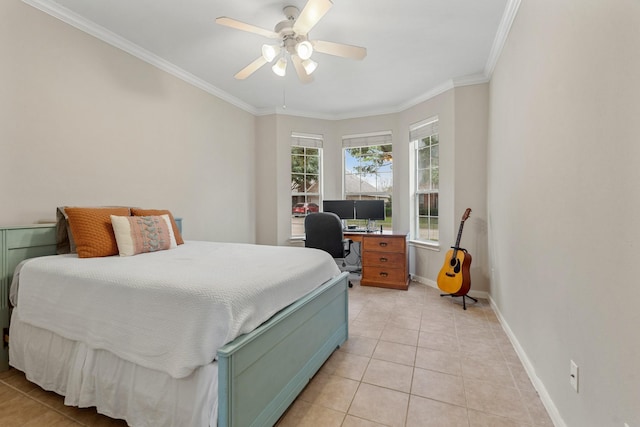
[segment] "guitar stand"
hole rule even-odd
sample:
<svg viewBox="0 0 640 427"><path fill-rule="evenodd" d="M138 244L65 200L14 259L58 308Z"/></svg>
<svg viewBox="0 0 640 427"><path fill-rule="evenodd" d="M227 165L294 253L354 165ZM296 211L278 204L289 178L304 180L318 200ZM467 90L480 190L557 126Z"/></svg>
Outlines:
<svg viewBox="0 0 640 427"><path fill-rule="evenodd" d="M460 295L463 299L463 309L466 310L466 298L468 298L472 300L476 303L478 302L478 300L466 294L464 295L446 294L440 294L441 298L443 296L460 297Z"/></svg>

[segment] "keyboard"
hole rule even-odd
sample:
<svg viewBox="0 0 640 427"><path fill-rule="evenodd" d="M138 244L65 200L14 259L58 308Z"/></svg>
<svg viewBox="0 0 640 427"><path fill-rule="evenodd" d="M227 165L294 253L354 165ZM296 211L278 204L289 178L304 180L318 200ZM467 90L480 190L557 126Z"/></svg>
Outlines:
<svg viewBox="0 0 640 427"><path fill-rule="evenodd" d="M343 232L352 233L362 233L371 232L365 227L359 227L355 228L345 228L344 227Z"/></svg>

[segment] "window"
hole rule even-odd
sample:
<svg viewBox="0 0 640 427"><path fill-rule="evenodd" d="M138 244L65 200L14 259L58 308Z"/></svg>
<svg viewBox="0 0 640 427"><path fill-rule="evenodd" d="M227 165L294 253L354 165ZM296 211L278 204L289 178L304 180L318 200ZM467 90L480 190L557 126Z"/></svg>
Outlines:
<svg viewBox="0 0 640 427"><path fill-rule="evenodd" d="M344 166L344 195L346 199L367 200L381 199L385 201L385 211L386 219L382 221L377 221L376 226L382 225L383 229L392 230L392 203L393 175L392 136L390 132L382 132L373 134L347 136L343 137Z"/></svg>
<svg viewBox="0 0 640 427"><path fill-rule="evenodd" d="M321 191L320 184L322 145L323 141L322 136L312 135L292 134L291 144L291 236L304 236L304 219L307 214L320 211L321 203Z"/></svg>
<svg viewBox="0 0 640 427"><path fill-rule="evenodd" d="M413 185L414 191L414 216L413 239L431 242L439 242L438 209L439 187L439 152L438 119L434 118L415 124L410 129L410 138L414 153L413 171L414 181Z"/></svg>

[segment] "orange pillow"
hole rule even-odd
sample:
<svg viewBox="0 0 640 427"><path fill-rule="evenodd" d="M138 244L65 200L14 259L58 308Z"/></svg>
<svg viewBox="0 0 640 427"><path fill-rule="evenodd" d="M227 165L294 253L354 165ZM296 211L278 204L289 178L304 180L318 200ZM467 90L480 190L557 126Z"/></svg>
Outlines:
<svg viewBox="0 0 640 427"><path fill-rule="evenodd" d="M85 258L111 256L119 254L117 244L111 221L111 215L124 216L129 216L129 208L91 208L69 207L65 209L79 258Z"/></svg>
<svg viewBox="0 0 640 427"><path fill-rule="evenodd" d="M183 244L184 242L173 216L169 210L147 209L135 208L131 208L131 215L136 216L159 216L167 214L170 218L176 242L179 245Z"/></svg>

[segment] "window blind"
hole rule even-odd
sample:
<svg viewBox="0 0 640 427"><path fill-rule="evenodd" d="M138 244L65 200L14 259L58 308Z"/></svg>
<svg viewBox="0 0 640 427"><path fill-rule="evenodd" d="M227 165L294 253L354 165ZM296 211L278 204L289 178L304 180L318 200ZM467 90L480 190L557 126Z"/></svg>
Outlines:
<svg viewBox="0 0 640 427"><path fill-rule="evenodd" d="M410 141L414 141L422 139L438 133L438 118L434 117L414 124L410 126Z"/></svg>
<svg viewBox="0 0 640 427"><path fill-rule="evenodd" d="M343 136L342 141L343 148L348 148L368 146L376 146L381 145L392 144L392 133L387 131L383 132L369 134L353 135Z"/></svg>
<svg viewBox="0 0 640 427"><path fill-rule="evenodd" d="M311 148L322 148L323 144L323 136L321 135L295 133L291 134L291 146L301 146Z"/></svg>

